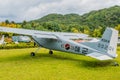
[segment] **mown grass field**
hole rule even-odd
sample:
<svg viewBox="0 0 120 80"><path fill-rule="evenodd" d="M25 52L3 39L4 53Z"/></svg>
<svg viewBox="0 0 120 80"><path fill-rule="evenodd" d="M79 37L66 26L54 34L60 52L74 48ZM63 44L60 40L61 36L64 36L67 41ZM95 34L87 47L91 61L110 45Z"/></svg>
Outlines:
<svg viewBox="0 0 120 80"><path fill-rule="evenodd" d="M63 52L56 51L55 50L53 55L49 55L47 49L40 49L42 50L38 52L35 57L30 56L30 54L28 54L36 49L37 48L31 48L27 49L20 49L0 50L0 80L119 80L120 78L120 67L118 66L119 67L112 66L112 61L99 61L95 59L85 56L71 54ZM120 50L118 47L118 54L119 56L114 60L117 61L119 64L120 62Z"/></svg>

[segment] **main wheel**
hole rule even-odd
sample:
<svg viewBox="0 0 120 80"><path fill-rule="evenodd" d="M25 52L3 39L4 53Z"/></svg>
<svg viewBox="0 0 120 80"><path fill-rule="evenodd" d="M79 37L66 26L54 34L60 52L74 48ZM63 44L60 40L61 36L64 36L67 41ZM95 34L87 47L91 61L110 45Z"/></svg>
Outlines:
<svg viewBox="0 0 120 80"><path fill-rule="evenodd" d="M120 65L116 62L114 62L114 66L118 66Z"/></svg>
<svg viewBox="0 0 120 80"><path fill-rule="evenodd" d="M33 52L31 52L31 56L35 56L35 53Z"/></svg>
<svg viewBox="0 0 120 80"><path fill-rule="evenodd" d="M53 53L52 49L51 51L50 49L49 54L51 54L52 56Z"/></svg>

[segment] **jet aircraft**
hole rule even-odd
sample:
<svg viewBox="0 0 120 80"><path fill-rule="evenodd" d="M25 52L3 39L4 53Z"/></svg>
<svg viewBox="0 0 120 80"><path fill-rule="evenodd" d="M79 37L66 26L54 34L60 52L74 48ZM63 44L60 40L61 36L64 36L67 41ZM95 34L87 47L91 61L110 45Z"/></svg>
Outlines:
<svg viewBox="0 0 120 80"><path fill-rule="evenodd" d="M39 47L35 52L31 52L31 55L34 56L35 56L35 53L42 47L46 48L50 50L49 53L49 54L53 54L53 51L51 50L56 50L60 51L69 52L71 53L83 55L93 57L91 58L95 58L99 60L108 60L113 59L117 57L116 51L117 45L118 35L118 31L112 28L106 28L105 32L103 34L101 39L97 41L89 42L81 42L79 43L72 40L73 39L77 39L86 37L88 36L84 34L72 33L56 32L48 32L44 31L32 30L16 28L0 27L0 32L7 32L19 34L28 35L32 37L35 43L36 43L40 46ZM115 62L115 65L119 65L119 64Z"/></svg>

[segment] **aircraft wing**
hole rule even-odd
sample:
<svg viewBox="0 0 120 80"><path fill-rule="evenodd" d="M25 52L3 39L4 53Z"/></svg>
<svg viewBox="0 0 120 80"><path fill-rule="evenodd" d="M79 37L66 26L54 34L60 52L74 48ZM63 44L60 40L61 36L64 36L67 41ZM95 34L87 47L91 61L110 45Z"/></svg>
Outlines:
<svg viewBox="0 0 120 80"><path fill-rule="evenodd" d="M63 38L72 39L78 39L83 38L81 39L88 37L88 35L80 33L67 33L63 32L65 33L61 32L54 32L54 34L61 35L65 37Z"/></svg>
<svg viewBox="0 0 120 80"><path fill-rule="evenodd" d="M87 37L89 36L85 34L69 33L59 32L48 32L44 31L32 30L25 29L15 28L1 27L0 28L0 32L6 32L13 33L26 35L35 36L42 38L50 38L57 39L59 37L63 37L69 39L77 39Z"/></svg>
<svg viewBox="0 0 120 80"><path fill-rule="evenodd" d="M99 60L108 60L113 59L113 58L107 55L96 52L92 52L94 53L90 53L85 56L91 56L89 57L95 58Z"/></svg>

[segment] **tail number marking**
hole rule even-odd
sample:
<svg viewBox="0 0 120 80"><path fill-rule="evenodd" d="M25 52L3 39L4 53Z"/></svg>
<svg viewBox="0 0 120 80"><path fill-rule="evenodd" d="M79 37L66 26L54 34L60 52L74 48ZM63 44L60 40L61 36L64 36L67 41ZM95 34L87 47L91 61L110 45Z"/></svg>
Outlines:
<svg viewBox="0 0 120 80"><path fill-rule="evenodd" d="M113 51L114 49L114 47L106 45L107 44L103 44L99 43L97 47L102 49L107 50Z"/></svg>

